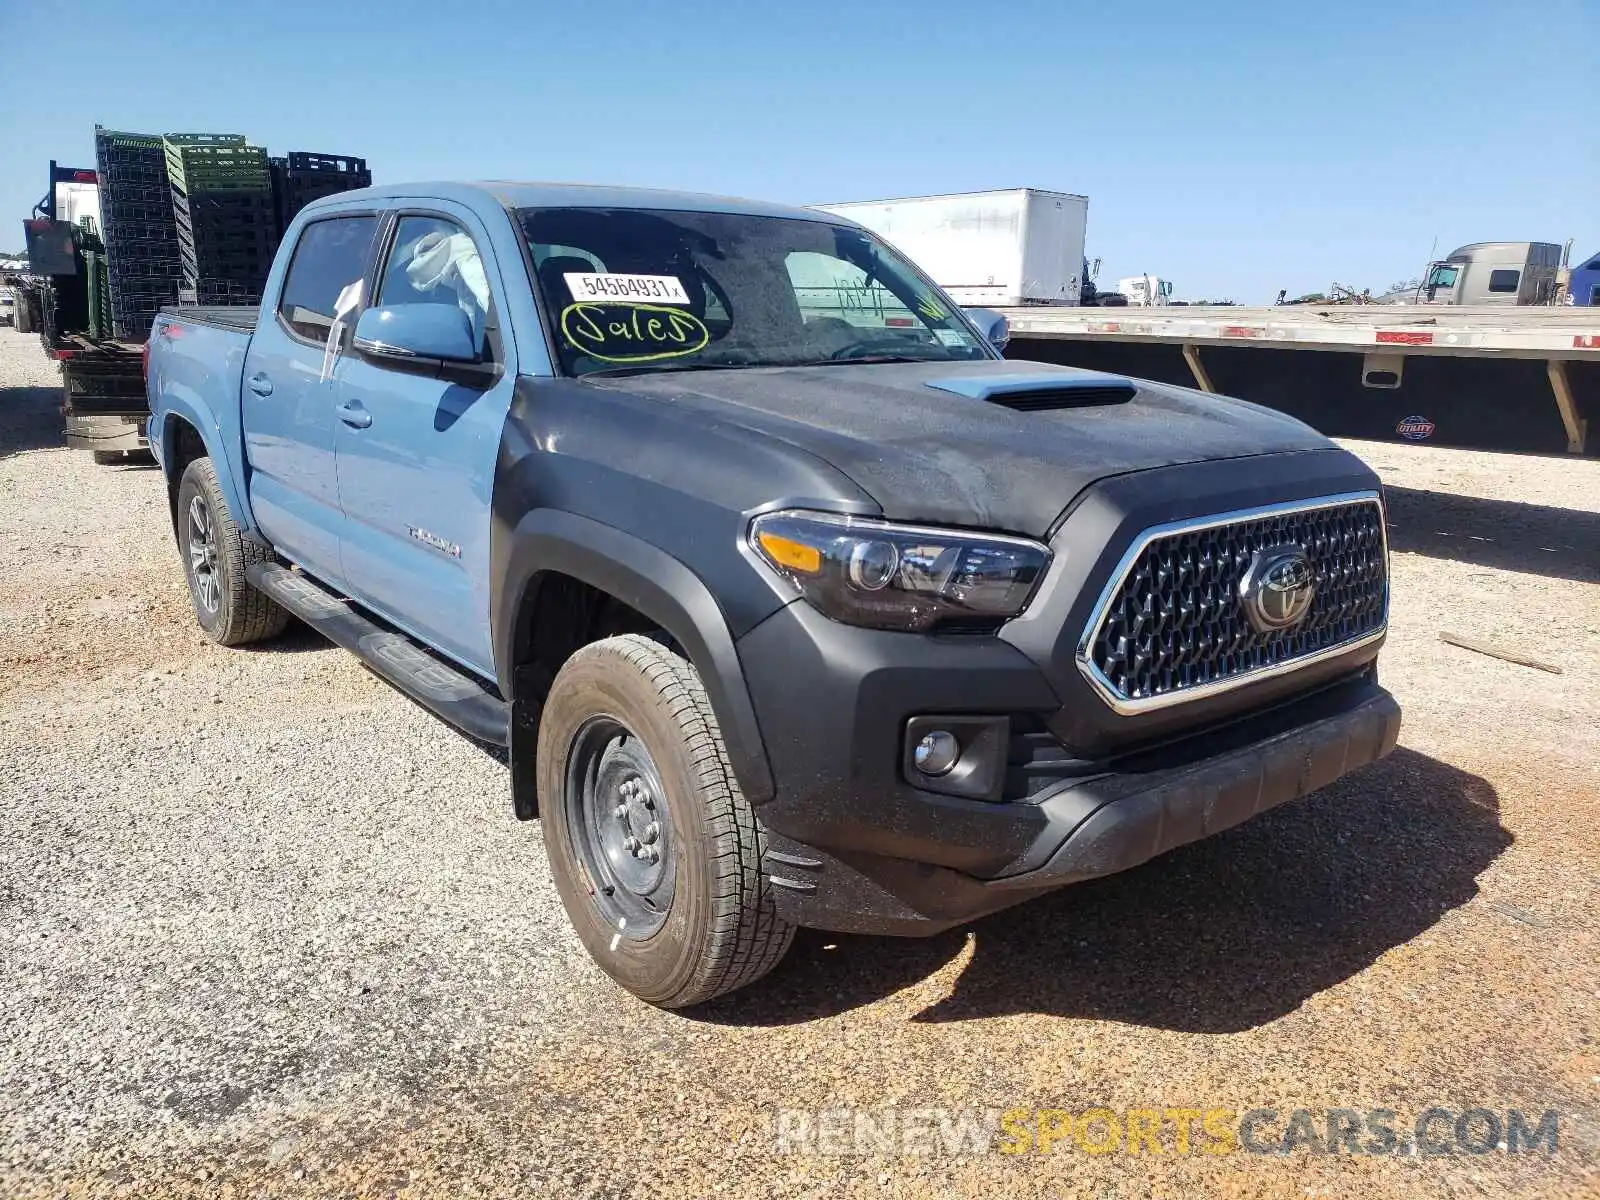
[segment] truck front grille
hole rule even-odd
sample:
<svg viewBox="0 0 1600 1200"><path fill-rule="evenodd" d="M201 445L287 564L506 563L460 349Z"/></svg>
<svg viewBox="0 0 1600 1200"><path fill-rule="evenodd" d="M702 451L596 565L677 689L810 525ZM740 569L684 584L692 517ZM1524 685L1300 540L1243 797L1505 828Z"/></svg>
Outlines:
<svg viewBox="0 0 1600 1200"><path fill-rule="evenodd" d="M1080 670L1113 708L1126 712L1155 708L1235 687L1260 677L1295 669L1378 637L1385 628L1387 609L1387 554L1383 509L1377 493L1357 493L1158 526L1142 533L1123 557L1095 608L1077 654ZM1313 596L1302 618L1281 629L1261 630L1251 614L1263 620L1246 583L1247 571L1291 557L1303 585L1307 563Z"/></svg>

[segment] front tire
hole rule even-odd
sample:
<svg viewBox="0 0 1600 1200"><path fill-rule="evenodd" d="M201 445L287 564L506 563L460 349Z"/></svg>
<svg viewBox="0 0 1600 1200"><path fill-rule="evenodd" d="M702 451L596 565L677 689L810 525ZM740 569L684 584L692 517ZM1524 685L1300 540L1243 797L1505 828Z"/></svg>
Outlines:
<svg viewBox="0 0 1600 1200"><path fill-rule="evenodd" d="M648 636L626 635L591 644L577 651L559 671L542 712L537 755L538 788L552 873L569 919L600 968L636 997L666 1009L695 1005L749 984L777 966L792 941L795 928L779 917L761 865L763 841L752 811L733 776L716 719L694 666Z"/></svg>
<svg viewBox="0 0 1600 1200"><path fill-rule="evenodd" d="M198 458L188 465L180 481L176 513L177 533L197 622L209 639L223 646L237 646L270 638L284 632L290 614L249 584L244 574L250 563L271 560L271 551L243 537L228 509L210 458Z"/></svg>

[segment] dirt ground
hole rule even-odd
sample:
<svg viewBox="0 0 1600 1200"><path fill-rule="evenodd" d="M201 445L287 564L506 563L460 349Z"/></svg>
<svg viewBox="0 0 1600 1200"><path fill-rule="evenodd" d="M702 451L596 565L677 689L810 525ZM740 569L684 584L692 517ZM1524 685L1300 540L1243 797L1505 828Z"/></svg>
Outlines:
<svg viewBox="0 0 1600 1200"><path fill-rule="evenodd" d="M1322 792L1124 875L1077 887L932 939L912 941L802 933L785 964L758 985L689 1015L652 1011L619 991L589 962L564 922L534 824L512 819L504 767L306 632L249 652L212 648L193 625L158 472L147 466L102 467L59 444L53 373L34 340L0 328L0 1196L766 1196L1041 1197L1600 1196L1600 461L1507 456L1410 445L1350 444L1384 476L1390 503L1394 603L1382 674L1407 714L1397 752ZM1031 1131L1098 1107L1125 1126L1129 1110L1274 1110L1257 1125L1271 1144L1297 1109L1391 1110L1403 1136L1429 1108L1559 1114L1556 1149L1446 1146L1448 1153L1255 1152L1229 1144L1140 1146L1075 1132L1038 1154L1038 1138L945 1142L940 1120ZM1561 667L1551 674L1442 643L1441 631L1513 649Z"/></svg>

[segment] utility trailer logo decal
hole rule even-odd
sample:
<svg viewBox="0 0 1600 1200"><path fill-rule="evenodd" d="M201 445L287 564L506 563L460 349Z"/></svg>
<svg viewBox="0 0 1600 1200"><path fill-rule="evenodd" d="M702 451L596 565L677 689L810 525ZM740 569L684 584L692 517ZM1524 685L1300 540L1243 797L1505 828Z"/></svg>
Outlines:
<svg viewBox="0 0 1600 1200"><path fill-rule="evenodd" d="M1398 435L1408 440L1420 441L1428 438L1435 432L1436 424L1422 415L1411 415L1399 422L1395 428Z"/></svg>

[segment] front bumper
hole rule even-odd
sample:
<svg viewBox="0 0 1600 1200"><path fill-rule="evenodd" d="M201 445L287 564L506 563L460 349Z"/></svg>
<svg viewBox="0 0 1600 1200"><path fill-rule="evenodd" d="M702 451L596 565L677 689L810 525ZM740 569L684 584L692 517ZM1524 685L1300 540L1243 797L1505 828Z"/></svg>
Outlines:
<svg viewBox="0 0 1600 1200"><path fill-rule="evenodd" d="M1392 750L1400 724L1399 704L1375 682L1374 647L1351 654L1338 678L1306 680L1307 690L1189 733L1094 761L1065 758L1059 776L1018 795L1015 770L1006 800L996 803L934 794L906 781L897 754L908 714L1009 712L1024 726L1032 713L1044 719L1060 704L1032 663L1007 643L993 638L922 639L851 629L826 621L800 603L774 616L739 644L777 781L777 796L756 810L768 844L765 867L782 914L796 924L848 932L928 935L1074 882L1122 871L1311 792Z"/></svg>
<svg viewBox="0 0 1600 1200"><path fill-rule="evenodd" d="M775 787L755 809L769 842L768 872L785 913L799 924L849 931L930 933L1070 882L1120 871L1324 785L1393 748L1399 707L1375 682L1381 636L1349 642L1281 672L1257 672L1149 711L1119 711L1097 692L1077 663L1078 644L1123 555L1143 532L1193 520L1371 491L1377 478L1353 456L1332 448L1238 460L1208 460L1110 477L1085 492L1049 537L1055 558L1024 613L991 635L918 635L845 627L797 600L748 631L736 644ZM910 732L958 715L989 723L974 775L991 786L967 789L917 774L906 743Z"/></svg>

